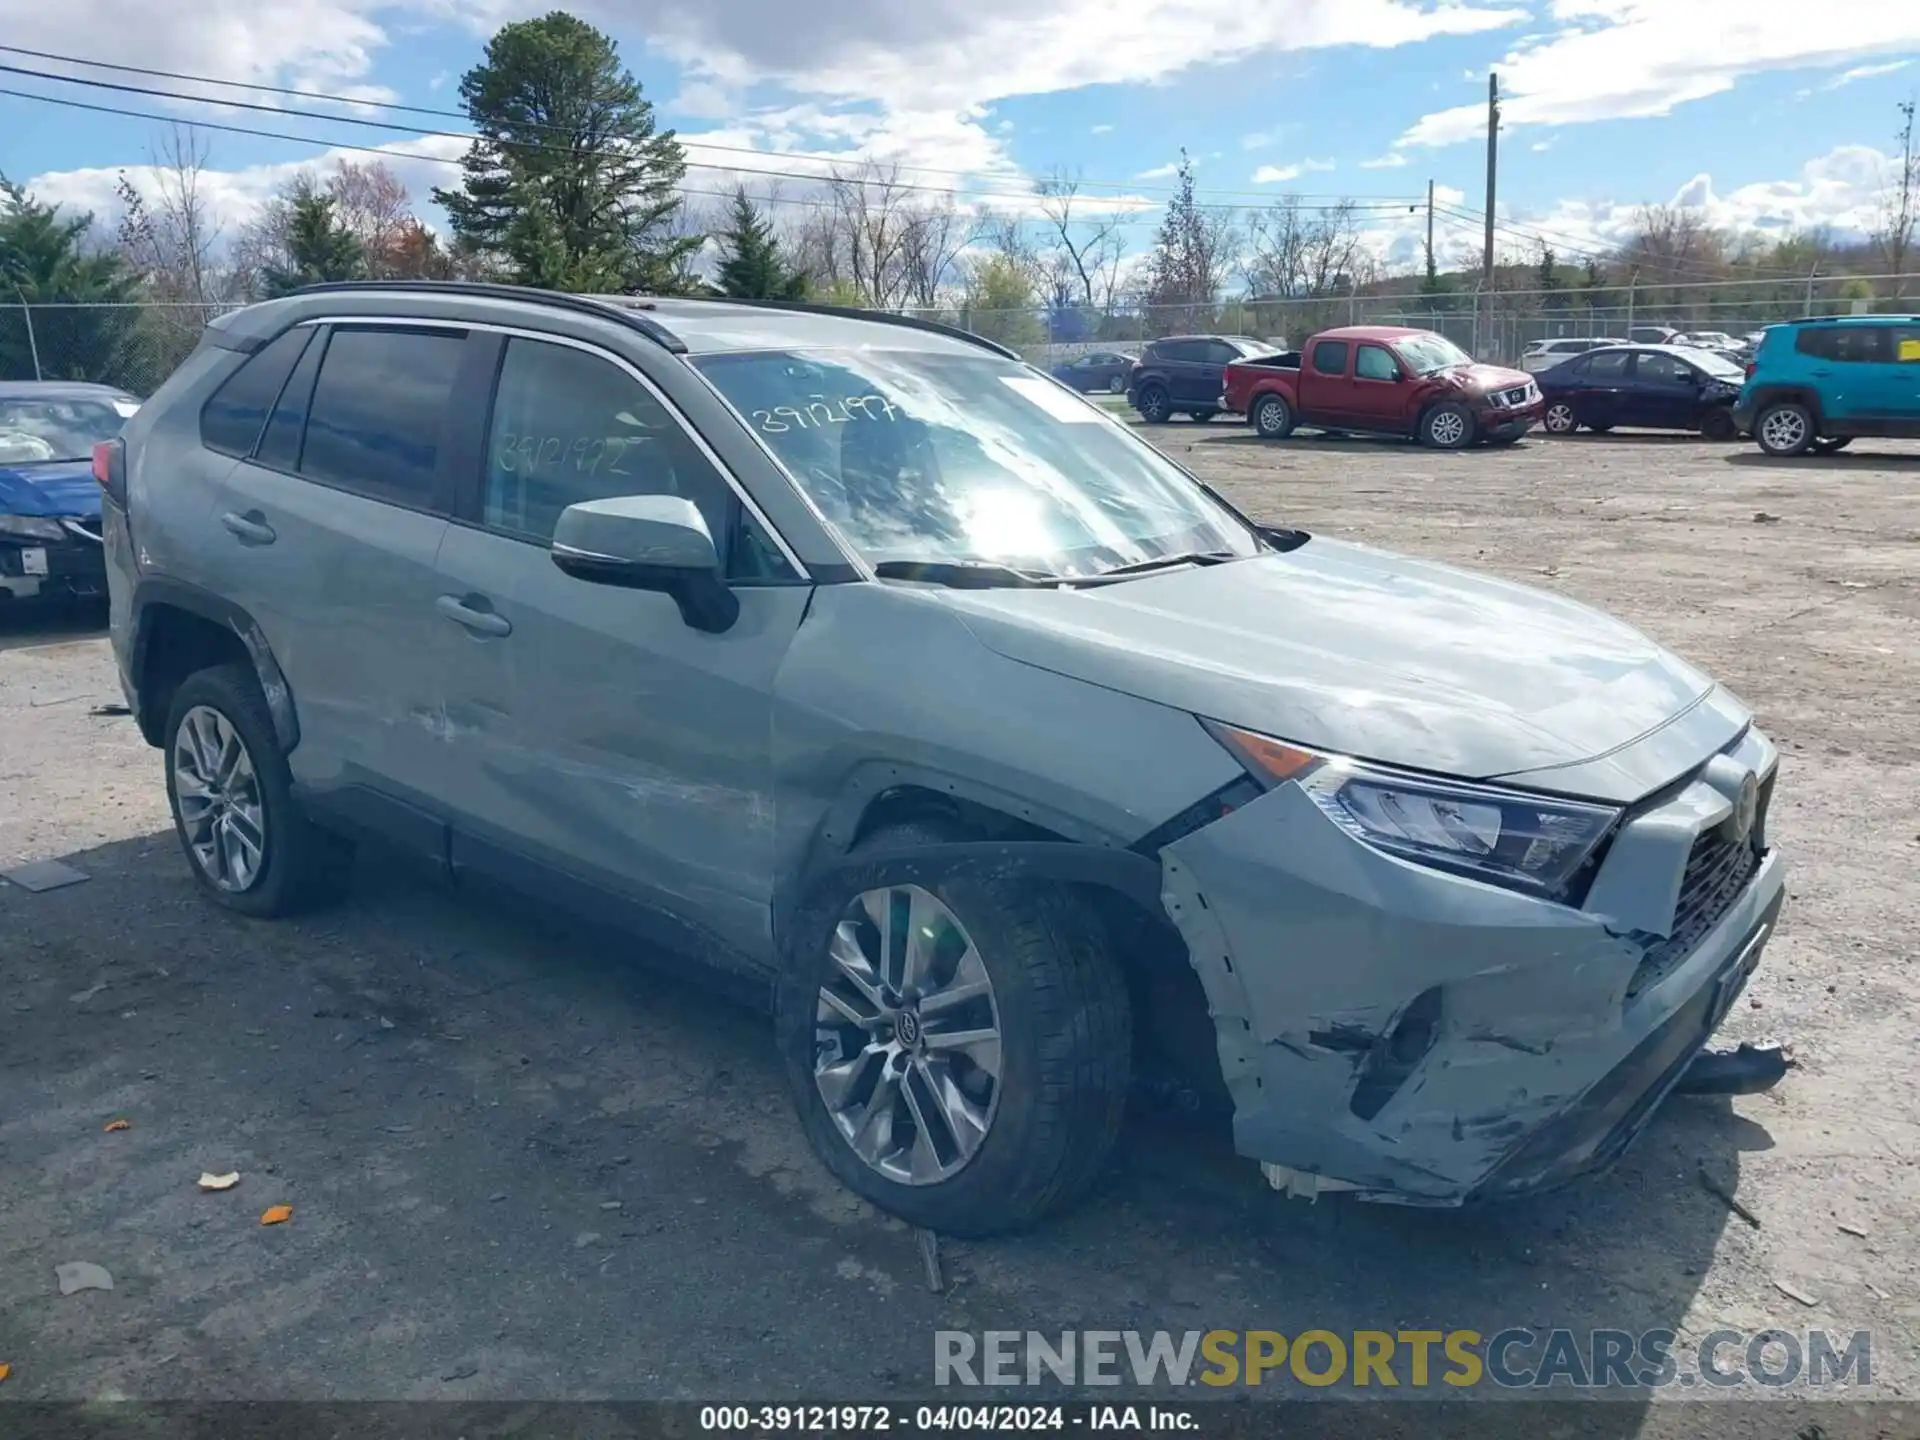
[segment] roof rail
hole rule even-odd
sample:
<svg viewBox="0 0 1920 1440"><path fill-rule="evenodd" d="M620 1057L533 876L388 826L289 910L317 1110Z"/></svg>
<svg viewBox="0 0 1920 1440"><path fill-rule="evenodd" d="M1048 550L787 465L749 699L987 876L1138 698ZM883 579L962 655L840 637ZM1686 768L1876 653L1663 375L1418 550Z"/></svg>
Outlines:
<svg viewBox="0 0 1920 1440"><path fill-rule="evenodd" d="M458 295L544 304L623 323L674 354L686 354L687 346L673 331L639 311L646 305L629 297L593 297L490 282L392 279L320 283L302 287L292 293L298 295L333 293L404 291L415 293Z"/></svg>
<svg viewBox="0 0 1920 1440"><path fill-rule="evenodd" d="M941 335L968 343L1006 358L1024 363L1024 358L1011 348L956 326L893 312L810 302L767 299L740 299L722 296L673 297L676 301L683 299L870 321L889 324Z"/></svg>
<svg viewBox="0 0 1920 1440"><path fill-rule="evenodd" d="M1805 316L1779 323L1797 325L1829 321L1856 320L1901 323L1920 323L1920 316L1908 314L1894 314L1867 313L1863 314L1838 314Z"/></svg>

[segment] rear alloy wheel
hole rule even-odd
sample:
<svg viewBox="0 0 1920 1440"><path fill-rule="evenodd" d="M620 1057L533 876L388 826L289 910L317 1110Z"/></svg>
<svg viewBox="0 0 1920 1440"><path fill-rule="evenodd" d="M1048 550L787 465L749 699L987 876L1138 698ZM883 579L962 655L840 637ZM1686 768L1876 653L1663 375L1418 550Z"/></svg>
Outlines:
<svg viewBox="0 0 1920 1440"><path fill-rule="evenodd" d="M1785 458L1797 456L1808 450L1817 439L1811 413L1805 406L1795 402L1783 402L1768 406L1759 413L1754 425L1754 436L1760 448L1769 455Z"/></svg>
<svg viewBox="0 0 1920 1440"><path fill-rule="evenodd" d="M1454 402L1448 402L1436 406L1424 416L1421 426L1421 437L1425 443L1435 448L1454 450L1462 449L1473 441L1475 430L1475 423L1471 412L1464 406Z"/></svg>
<svg viewBox="0 0 1920 1440"><path fill-rule="evenodd" d="M1269 393L1256 400L1253 410L1252 419L1254 430L1262 439L1283 439L1290 435L1294 427L1294 419L1290 406L1281 395Z"/></svg>
<svg viewBox="0 0 1920 1440"><path fill-rule="evenodd" d="M1548 405L1543 415L1543 426L1551 435L1571 435L1577 428L1577 421L1572 404L1566 401L1555 401Z"/></svg>
<svg viewBox="0 0 1920 1440"><path fill-rule="evenodd" d="M1708 412L1703 418L1701 426L1701 434L1704 439L1717 442L1731 441L1738 438L1738 429L1729 410L1723 406Z"/></svg>
<svg viewBox="0 0 1920 1440"><path fill-rule="evenodd" d="M349 881L353 852L351 843L314 827L299 810L290 793L291 776L257 682L249 667L232 663L194 673L175 692L166 729L167 791L181 845L203 890L224 907L252 916L282 915L338 898Z"/></svg>
<svg viewBox="0 0 1920 1440"><path fill-rule="evenodd" d="M1026 1227L1083 1193L1096 1178L1118 1134L1130 1083L1132 1028L1125 978L1105 952L1099 920L1068 887L998 875L888 881L877 867L872 882L840 907L803 911L777 995L776 1025L790 1090L813 1149L840 1182L883 1211L942 1233L982 1236ZM907 823L879 832L861 847L880 850L952 839L938 826Z"/></svg>
<svg viewBox="0 0 1920 1440"><path fill-rule="evenodd" d="M1136 401L1136 409L1144 421L1150 424L1166 423L1171 415L1170 395L1164 386L1158 383L1150 383L1139 390Z"/></svg>

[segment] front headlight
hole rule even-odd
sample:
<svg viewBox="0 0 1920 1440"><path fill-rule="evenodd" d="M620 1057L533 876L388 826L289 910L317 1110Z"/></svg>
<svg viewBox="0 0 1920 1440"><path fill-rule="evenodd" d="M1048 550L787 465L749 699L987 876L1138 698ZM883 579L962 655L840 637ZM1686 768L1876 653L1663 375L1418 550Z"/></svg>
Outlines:
<svg viewBox="0 0 1920 1440"><path fill-rule="evenodd" d="M1553 899L1569 899L1580 886L1584 869L1620 818L1620 809L1469 782L1414 775L1314 751L1215 722L1201 722L1267 787L1292 780L1337 824L1360 841L1402 858Z"/></svg>
<svg viewBox="0 0 1920 1440"><path fill-rule="evenodd" d="M59 541L68 539L67 532L57 519L43 517L0 514L0 534L16 536L20 538Z"/></svg>

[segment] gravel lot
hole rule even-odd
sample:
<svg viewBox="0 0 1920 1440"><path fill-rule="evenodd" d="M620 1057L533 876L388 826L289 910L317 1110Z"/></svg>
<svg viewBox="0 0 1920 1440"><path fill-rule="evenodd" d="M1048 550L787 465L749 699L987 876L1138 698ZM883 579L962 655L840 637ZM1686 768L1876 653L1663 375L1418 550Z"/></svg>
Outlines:
<svg viewBox="0 0 1920 1440"><path fill-rule="evenodd" d="M762 1018L708 997L623 941L493 897L459 894L369 855L349 906L301 923L254 923L221 914L197 897L167 819L159 761L126 719L90 713L119 699L106 640L91 623L0 617L0 865L63 857L92 880L38 896L0 884L0 1362L13 1365L4 1398L873 1397L929 1385L934 1329L1568 1327L1872 1330L1880 1395L1920 1396L1920 1005L1913 985L1920 930L1920 448L1884 444L1820 461L1764 464L1751 447L1609 435L1456 456L1350 440L1264 445L1226 422L1166 426L1154 438L1258 516L1492 570L1611 608L1716 674L1756 707L1784 753L1774 828L1794 867L1783 925L1729 1035L1790 1039L1800 1065L1775 1093L1733 1101L1676 1098L1614 1175L1495 1213L1443 1214L1283 1201L1215 1141L1142 1118L1094 1202L1029 1237L943 1249L947 1293L929 1292L914 1236L839 1192L807 1153L781 1093ZM116 1289L61 1298L53 1267L77 1259L107 1266ZM1699 1183L1703 1166L1761 1221L1752 1229ZM202 1170L242 1172L234 1192L199 1194ZM1637 1434L1646 1416L1609 1405L1608 1433ZM295 1207L289 1225L257 1223L276 1202Z"/></svg>

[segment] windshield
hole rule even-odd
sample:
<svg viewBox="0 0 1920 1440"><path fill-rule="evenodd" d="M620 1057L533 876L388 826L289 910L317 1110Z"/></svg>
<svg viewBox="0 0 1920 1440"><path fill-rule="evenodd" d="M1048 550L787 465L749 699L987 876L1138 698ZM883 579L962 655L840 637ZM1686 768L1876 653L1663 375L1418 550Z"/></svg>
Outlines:
<svg viewBox="0 0 1920 1440"><path fill-rule="evenodd" d="M1745 372L1743 368L1722 356L1709 352L1691 353L1687 358L1692 365L1712 376L1723 378L1745 379Z"/></svg>
<svg viewBox="0 0 1920 1440"><path fill-rule="evenodd" d="M137 406L133 401L86 398L0 398L0 464L21 464L89 460L95 443L114 438Z"/></svg>
<svg viewBox="0 0 1920 1440"><path fill-rule="evenodd" d="M824 515L869 562L986 562L1050 575L1083 576L1186 553L1257 554L1263 547L1249 529L1161 455L1086 401L1021 364L991 355L865 350L736 353L701 357L694 363L774 452Z"/></svg>
<svg viewBox="0 0 1920 1440"><path fill-rule="evenodd" d="M1415 373L1424 375L1459 366L1473 363L1470 356L1451 341L1437 334L1423 334L1399 338L1393 345Z"/></svg>

